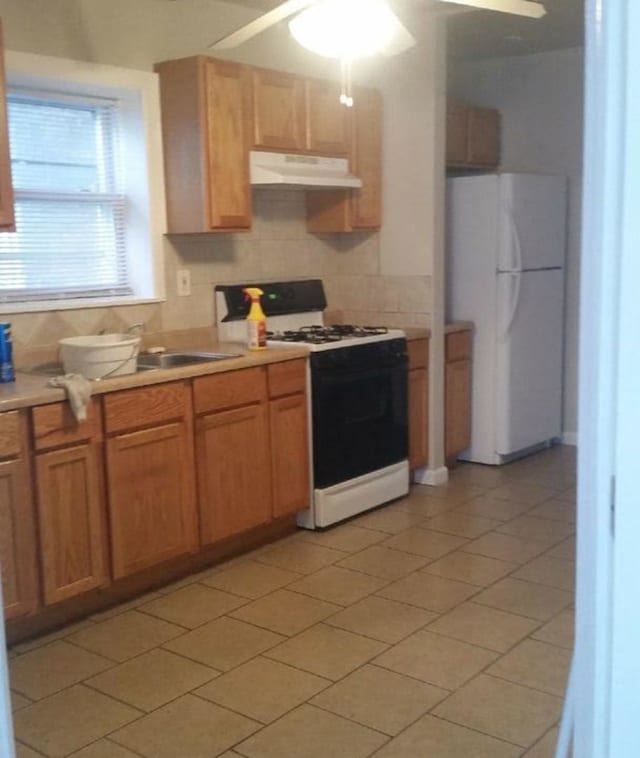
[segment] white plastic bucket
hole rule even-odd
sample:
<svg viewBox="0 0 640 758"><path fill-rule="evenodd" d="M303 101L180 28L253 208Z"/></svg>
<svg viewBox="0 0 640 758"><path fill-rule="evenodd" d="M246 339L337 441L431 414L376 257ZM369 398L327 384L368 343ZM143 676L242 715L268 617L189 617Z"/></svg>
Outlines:
<svg viewBox="0 0 640 758"><path fill-rule="evenodd" d="M74 337L59 340L60 354L65 373L74 373L81 374L89 379L96 379L129 374L136 372L140 341L140 336L133 336L129 334L105 334Z"/></svg>

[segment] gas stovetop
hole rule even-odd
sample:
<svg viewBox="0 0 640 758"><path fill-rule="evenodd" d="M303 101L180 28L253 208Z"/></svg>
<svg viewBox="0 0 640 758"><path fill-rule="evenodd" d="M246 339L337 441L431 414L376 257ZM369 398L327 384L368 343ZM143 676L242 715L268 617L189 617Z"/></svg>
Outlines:
<svg viewBox="0 0 640 758"><path fill-rule="evenodd" d="M267 339L268 345L277 346L284 346L294 344L304 344L312 351L337 349L378 342L404 337L404 333L399 330L389 329L385 327L344 325L308 325L276 332L267 332Z"/></svg>

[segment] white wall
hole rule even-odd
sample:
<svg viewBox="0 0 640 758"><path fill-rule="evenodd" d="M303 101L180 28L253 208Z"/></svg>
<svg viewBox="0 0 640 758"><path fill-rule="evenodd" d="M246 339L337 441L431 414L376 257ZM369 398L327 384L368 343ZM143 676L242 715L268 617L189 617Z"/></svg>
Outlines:
<svg viewBox="0 0 640 758"><path fill-rule="evenodd" d="M502 155L501 168L506 171L526 171L567 175L569 179L569 203L566 292L564 429L568 439L574 438L577 428L577 388L581 194L582 178L583 80L583 49L572 49L525 56L462 62L451 68L448 93L466 102L496 107L502 112Z"/></svg>

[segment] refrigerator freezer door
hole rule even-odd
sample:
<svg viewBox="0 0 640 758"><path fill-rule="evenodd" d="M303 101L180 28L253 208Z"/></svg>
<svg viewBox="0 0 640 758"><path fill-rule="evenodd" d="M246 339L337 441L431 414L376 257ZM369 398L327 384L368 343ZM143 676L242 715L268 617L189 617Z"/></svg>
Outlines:
<svg viewBox="0 0 640 758"><path fill-rule="evenodd" d="M562 402L562 366L564 273L562 269L525 272L521 274L497 274L497 301L496 400L496 452L501 456L506 456L559 436L561 432Z"/></svg>
<svg viewBox="0 0 640 758"><path fill-rule="evenodd" d="M500 176L500 234L497 265L498 271L511 271L564 267L565 245L566 197L566 181L565 177L528 174L505 174Z"/></svg>

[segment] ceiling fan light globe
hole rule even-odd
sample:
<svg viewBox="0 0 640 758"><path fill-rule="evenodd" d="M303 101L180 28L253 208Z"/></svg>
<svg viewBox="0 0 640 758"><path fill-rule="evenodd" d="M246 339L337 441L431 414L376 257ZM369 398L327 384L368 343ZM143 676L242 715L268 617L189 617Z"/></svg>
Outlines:
<svg viewBox="0 0 640 758"><path fill-rule="evenodd" d="M383 0L323 0L304 10L289 22L290 32L297 42L307 49L324 57L352 60L368 56L381 51L390 43L393 36L396 19Z"/></svg>

